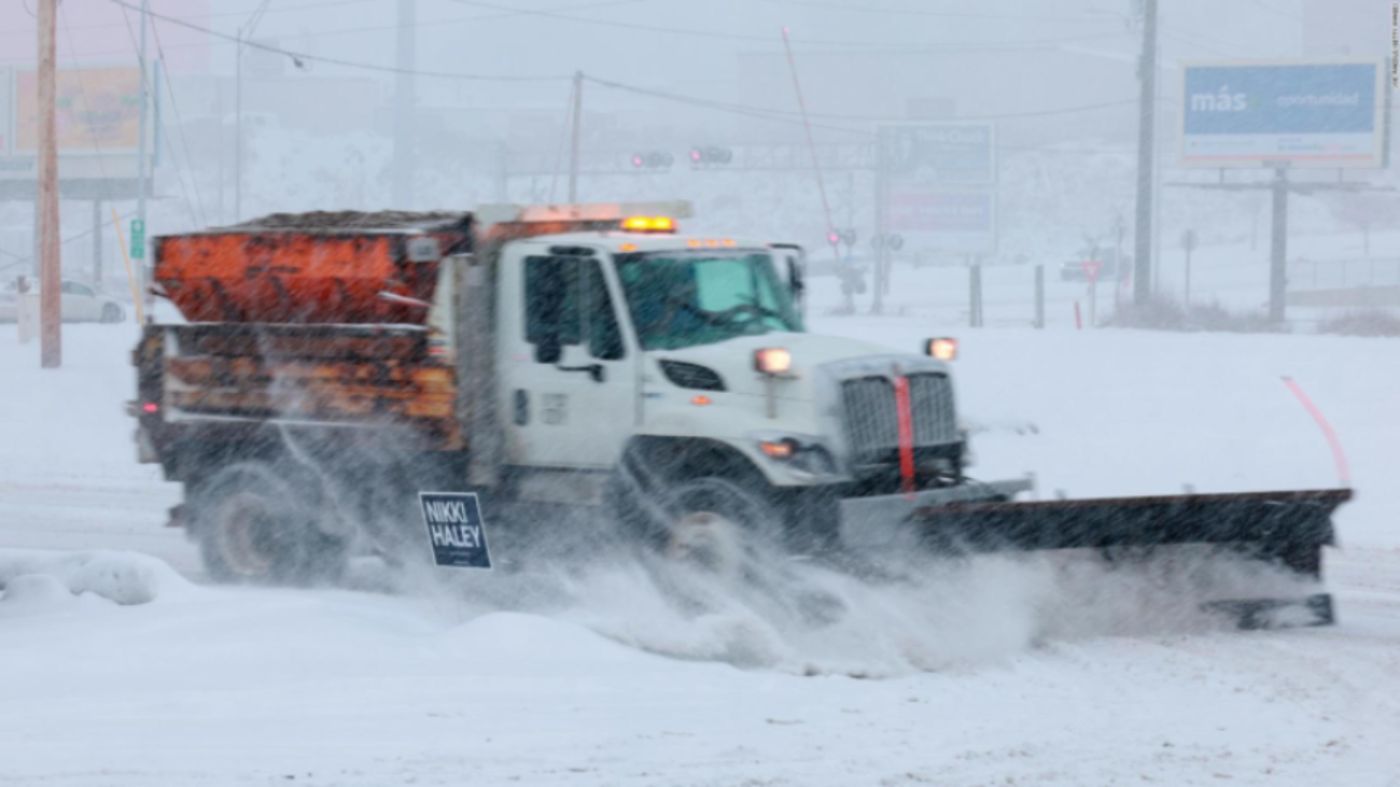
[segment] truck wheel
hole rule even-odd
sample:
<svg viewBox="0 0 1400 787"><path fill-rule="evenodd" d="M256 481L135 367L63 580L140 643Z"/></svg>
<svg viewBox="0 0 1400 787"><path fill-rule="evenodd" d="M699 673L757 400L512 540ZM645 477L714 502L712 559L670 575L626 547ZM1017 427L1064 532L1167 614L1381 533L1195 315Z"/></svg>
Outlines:
<svg viewBox="0 0 1400 787"><path fill-rule="evenodd" d="M345 564L348 545L345 540L325 536L315 526L315 513L307 502L317 496L292 482L297 476L265 463L249 462L226 467L194 494L192 534L197 539L206 570L216 581L253 584L307 584L337 580Z"/></svg>
<svg viewBox="0 0 1400 787"><path fill-rule="evenodd" d="M664 508L669 518L659 536L661 551L669 557L691 561L721 573L736 573L754 556L755 550L782 547L782 522L777 513L762 496L728 479L709 477L681 483L670 488Z"/></svg>
<svg viewBox="0 0 1400 787"><path fill-rule="evenodd" d="M109 303L102 307L100 321L108 324L121 322L124 316L121 308L115 304Z"/></svg>

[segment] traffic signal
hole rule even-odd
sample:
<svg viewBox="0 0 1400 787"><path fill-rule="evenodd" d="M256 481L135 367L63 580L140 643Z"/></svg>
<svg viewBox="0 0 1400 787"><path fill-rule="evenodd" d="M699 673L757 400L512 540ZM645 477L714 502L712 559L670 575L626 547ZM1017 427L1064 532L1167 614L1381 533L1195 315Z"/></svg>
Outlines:
<svg viewBox="0 0 1400 787"><path fill-rule="evenodd" d="M689 156L693 166L698 167L706 167L720 165L726 165L732 162L733 154L731 149L718 146L695 146L690 149Z"/></svg>
<svg viewBox="0 0 1400 787"><path fill-rule="evenodd" d="M647 151L633 154L631 158L632 167L639 169L667 169L673 164L674 158L671 153L663 151Z"/></svg>

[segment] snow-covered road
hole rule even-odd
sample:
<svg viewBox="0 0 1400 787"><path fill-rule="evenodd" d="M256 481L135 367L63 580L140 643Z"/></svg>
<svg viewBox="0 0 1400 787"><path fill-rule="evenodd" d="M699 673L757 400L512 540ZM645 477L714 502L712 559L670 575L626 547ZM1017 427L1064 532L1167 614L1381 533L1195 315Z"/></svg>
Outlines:
<svg viewBox="0 0 1400 787"><path fill-rule="evenodd" d="M978 471L987 478L1035 471L1044 489L1079 495L1173 492L1188 483L1203 491L1336 485L1332 462L1315 426L1278 380L1295 377L1333 420L1349 453L1358 499L1337 517L1343 545L1327 554L1328 583L1337 595L1341 622L1332 628L1244 634L1132 617L1132 604L1156 586L1053 568L1038 560L991 559L895 594L808 570L801 577L844 610L838 621L813 624L736 593L689 619L651 597L646 571L614 565L537 577L546 593L417 583L411 593L237 589L203 586L194 550L163 519L179 492L135 460L121 403L130 395L130 326L69 328L65 369L40 373L35 350L0 341L0 580L11 581L0 600L0 784L90 785L675 784L1307 784L1400 785L1400 492L1393 480L1400 425L1390 417L1400 382L1393 341L1281 336L1166 335L1100 331L965 331L958 383L962 408L977 425ZM908 318L817 318L817 329L913 348L920 336L949 332Z"/></svg>

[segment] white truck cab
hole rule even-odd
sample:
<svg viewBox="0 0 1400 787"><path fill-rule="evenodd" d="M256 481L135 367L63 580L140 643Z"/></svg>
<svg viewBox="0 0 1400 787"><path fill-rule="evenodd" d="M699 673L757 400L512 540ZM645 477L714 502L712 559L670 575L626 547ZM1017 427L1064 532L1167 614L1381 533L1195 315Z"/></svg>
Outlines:
<svg viewBox="0 0 1400 787"><path fill-rule="evenodd" d="M513 471L516 493L530 499L600 497L618 468L667 476L667 484L719 472L771 493L822 486L842 498L936 490L940 500L962 494L965 439L958 425L948 365L929 356L895 351L865 342L806 333L799 301L802 289L800 248L747 239L690 235L678 232L673 218L620 216L600 229L517 236L493 249L493 391L489 392L499 436L498 462ZM468 297L455 301L444 283L433 320L444 335L459 335L443 315L480 309L484 299ZM448 264L444 278L462 276Z"/></svg>

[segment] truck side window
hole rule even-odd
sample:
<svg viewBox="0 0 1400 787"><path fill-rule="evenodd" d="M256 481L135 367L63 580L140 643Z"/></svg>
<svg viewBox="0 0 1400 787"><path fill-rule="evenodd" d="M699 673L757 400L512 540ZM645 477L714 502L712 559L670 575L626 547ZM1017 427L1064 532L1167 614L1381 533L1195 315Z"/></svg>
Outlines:
<svg viewBox="0 0 1400 787"><path fill-rule="evenodd" d="M559 345L578 345L581 341L581 332L579 302L579 259L572 257L556 257L532 256L525 259L525 298L526 304L525 329L527 342L538 344L546 337L557 333Z"/></svg>
<svg viewBox="0 0 1400 787"><path fill-rule="evenodd" d="M585 312L588 316L588 344L590 353L593 357L604 360L617 360L624 357L625 351L620 329L600 263L596 261L588 261L586 271L586 307Z"/></svg>

